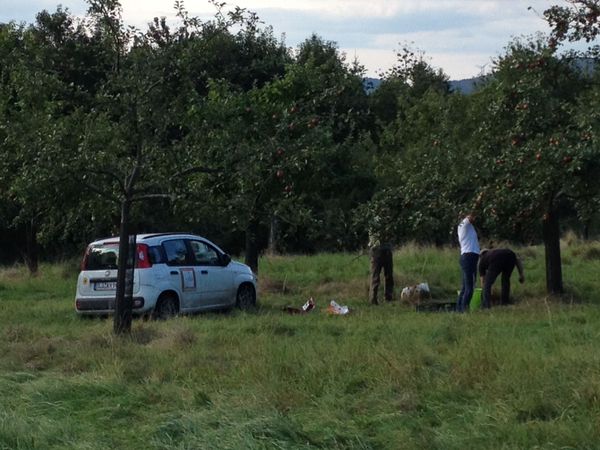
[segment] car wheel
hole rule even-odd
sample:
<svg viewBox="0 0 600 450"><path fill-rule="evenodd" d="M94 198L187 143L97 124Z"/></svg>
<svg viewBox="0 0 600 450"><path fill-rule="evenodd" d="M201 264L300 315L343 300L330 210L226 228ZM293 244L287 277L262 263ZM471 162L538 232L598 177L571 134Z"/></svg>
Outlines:
<svg viewBox="0 0 600 450"><path fill-rule="evenodd" d="M249 310L253 309L256 305L256 294L254 288L251 284L242 284L238 289L236 300L236 305L239 309L244 310Z"/></svg>
<svg viewBox="0 0 600 450"><path fill-rule="evenodd" d="M157 303L154 310L153 315L154 320L164 320L176 316L178 313L178 305L176 297L173 295L165 295L160 298Z"/></svg>

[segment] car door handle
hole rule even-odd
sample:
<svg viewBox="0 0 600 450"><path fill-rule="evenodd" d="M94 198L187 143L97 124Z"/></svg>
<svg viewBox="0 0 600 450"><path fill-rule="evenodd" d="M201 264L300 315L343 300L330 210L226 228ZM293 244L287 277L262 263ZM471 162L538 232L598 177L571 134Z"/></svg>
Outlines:
<svg viewBox="0 0 600 450"><path fill-rule="evenodd" d="M170 274L173 275L177 275L180 273L177 271L170 271Z"/></svg>
<svg viewBox="0 0 600 450"><path fill-rule="evenodd" d="M201 270L201 274L206 275L208 274L208 271L206 270Z"/></svg>

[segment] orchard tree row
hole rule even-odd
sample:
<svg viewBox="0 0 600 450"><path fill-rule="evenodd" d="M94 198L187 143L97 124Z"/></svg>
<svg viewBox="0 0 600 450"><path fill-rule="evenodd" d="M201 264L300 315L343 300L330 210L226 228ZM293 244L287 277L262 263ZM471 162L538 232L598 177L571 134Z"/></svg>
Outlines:
<svg viewBox="0 0 600 450"><path fill-rule="evenodd" d="M22 258L35 273L39 259L67 256L81 251L88 241L102 236L140 232L185 230L203 234L232 251L240 251L256 271L261 250L301 252L355 250L365 246L367 230L373 220L386 219L399 244L406 241L452 244L459 214L473 209L482 217L480 234L487 239L542 243L546 246L548 291L562 293L559 236L567 225L587 236L597 231L600 177L600 71L595 70L596 47L579 53L562 51L563 41L596 39L600 15L597 1L569 1L544 12L553 33L511 41L473 95L452 92L446 74L431 67L422 53L409 47L398 50L396 66L382 74L382 84L367 95L359 61L347 62L335 44L312 35L296 49L287 48L254 13L210 0L216 11L210 21L189 16L182 3L176 2L177 24L154 18L143 32L124 25L118 0L90 0L87 16L76 19L68 10L41 11L34 24L0 23L0 258L4 263Z"/></svg>

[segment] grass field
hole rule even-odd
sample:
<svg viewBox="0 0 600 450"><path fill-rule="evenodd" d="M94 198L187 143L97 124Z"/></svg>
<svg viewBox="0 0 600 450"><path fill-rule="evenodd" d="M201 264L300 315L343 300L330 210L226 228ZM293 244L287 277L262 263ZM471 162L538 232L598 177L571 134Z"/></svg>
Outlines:
<svg viewBox="0 0 600 450"><path fill-rule="evenodd" d="M135 320L130 338L114 338L111 320L77 318L73 309L76 263L43 265L39 276L31 278L21 266L0 269L0 449L372 449L425 448L429 449L600 448L600 282L600 243L583 243L573 240L563 243L563 271L567 293L561 300L544 296L543 249L534 246L519 250L525 259L526 284L512 283L516 305L462 315L446 313L421 313L399 302L374 307L367 304L368 257L349 254L264 257L260 263L260 308L253 314L237 312L198 315L159 322ZM456 250L409 246L395 251L396 287L428 281L435 299L454 298L460 279ZM312 295L318 309L304 316L290 316L281 311L287 305L299 307ZM328 316L324 310L331 299L352 309L348 316Z"/></svg>

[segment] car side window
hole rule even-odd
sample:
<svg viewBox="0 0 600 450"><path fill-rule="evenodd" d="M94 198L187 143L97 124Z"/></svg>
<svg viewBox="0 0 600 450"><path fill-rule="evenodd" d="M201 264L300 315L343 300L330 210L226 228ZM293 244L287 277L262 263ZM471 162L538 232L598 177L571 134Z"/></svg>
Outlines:
<svg viewBox="0 0 600 450"><path fill-rule="evenodd" d="M163 255L164 253L161 246L151 246L148 251L151 264L156 264L163 263L165 262L165 258Z"/></svg>
<svg viewBox="0 0 600 450"><path fill-rule="evenodd" d="M176 239L163 242L162 244L166 257L166 261L168 265L175 266L182 266L188 264L188 253L185 241L182 239Z"/></svg>
<svg viewBox="0 0 600 450"><path fill-rule="evenodd" d="M203 242L193 240L195 241L190 241L190 245L192 252L193 259L194 264L198 265L202 265L215 266L219 264L219 256L216 250Z"/></svg>

